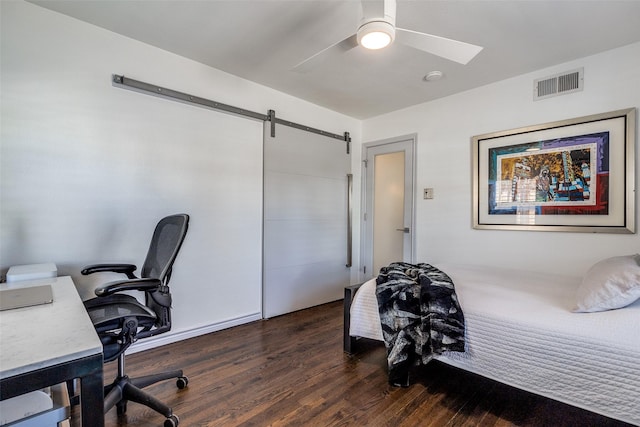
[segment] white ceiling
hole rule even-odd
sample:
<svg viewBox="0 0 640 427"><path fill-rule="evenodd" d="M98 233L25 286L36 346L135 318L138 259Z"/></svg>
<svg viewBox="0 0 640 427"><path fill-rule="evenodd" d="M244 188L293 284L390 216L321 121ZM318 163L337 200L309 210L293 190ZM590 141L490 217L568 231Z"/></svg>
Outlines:
<svg viewBox="0 0 640 427"><path fill-rule="evenodd" d="M367 51L358 47L324 62L308 73L295 72L290 69L306 58L356 32L361 16L361 3L354 0L31 0L36 4L96 25L356 118L364 119L603 51L640 41L640 0L613 1L555 0L397 0L397 26L476 44L485 47L468 65L462 65L398 44L379 51ZM442 70L444 78L436 82L424 82L423 77L431 70ZM145 76L130 76L142 80ZM127 70L116 70L126 75Z"/></svg>

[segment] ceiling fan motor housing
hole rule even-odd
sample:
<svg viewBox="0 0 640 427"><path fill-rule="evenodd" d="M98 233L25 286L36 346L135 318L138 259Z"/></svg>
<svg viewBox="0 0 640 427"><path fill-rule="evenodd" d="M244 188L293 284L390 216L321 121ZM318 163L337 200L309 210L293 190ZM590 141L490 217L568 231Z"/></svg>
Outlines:
<svg viewBox="0 0 640 427"><path fill-rule="evenodd" d="M358 44L368 49L379 49L385 47L390 44L395 40L395 27L392 23L382 19L375 19L362 24L357 31L357 40Z"/></svg>

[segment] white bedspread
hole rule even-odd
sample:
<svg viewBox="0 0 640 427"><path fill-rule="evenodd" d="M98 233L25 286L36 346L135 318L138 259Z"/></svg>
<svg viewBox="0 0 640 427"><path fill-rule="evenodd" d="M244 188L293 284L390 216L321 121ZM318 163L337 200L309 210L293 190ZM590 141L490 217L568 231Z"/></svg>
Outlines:
<svg viewBox="0 0 640 427"><path fill-rule="evenodd" d="M453 279L458 297L465 316L467 349L465 353L447 353L437 358L441 361L538 394L614 418L640 425L640 301L622 309L598 313L571 313L573 295L581 279L548 274L496 269L478 266L436 265ZM366 283L358 290L351 307L350 335L383 341L375 293L375 279Z"/></svg>

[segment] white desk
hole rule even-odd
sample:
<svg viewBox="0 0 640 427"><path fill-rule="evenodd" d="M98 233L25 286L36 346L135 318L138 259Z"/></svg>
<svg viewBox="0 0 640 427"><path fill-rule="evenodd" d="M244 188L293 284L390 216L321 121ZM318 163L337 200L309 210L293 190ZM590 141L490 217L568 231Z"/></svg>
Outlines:
<svg viewBox="0 0 640 427"><path fill-rule="evenodd" d="M0 401L28 392L77 378L80 382L80 397L82 426L104 426L103 405L103 369L102 346L89 317L70 277L48 278L30 282L33 283L52 283L54 303L3 311L0 312Z"/></svg>

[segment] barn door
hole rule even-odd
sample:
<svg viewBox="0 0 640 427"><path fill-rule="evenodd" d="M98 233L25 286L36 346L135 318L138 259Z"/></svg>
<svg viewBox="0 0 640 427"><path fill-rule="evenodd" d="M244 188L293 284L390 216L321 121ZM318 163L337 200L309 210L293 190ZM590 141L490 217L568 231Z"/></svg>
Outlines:
<svg viewBox="0 0 640 427"><path fill-rule="evenodd" d="M350 159L343 141L285 126L277 126L276 137L271 137L267 124L264 139L264 230L263 273L263 317L267 318L336 300L342 298L344 286L349 285L350 271L348 265L348 210Z"/></svg>

